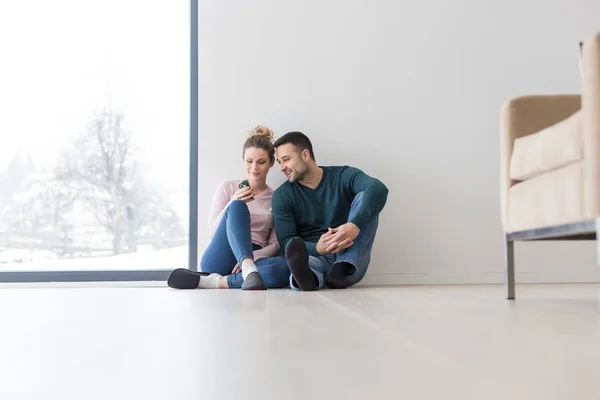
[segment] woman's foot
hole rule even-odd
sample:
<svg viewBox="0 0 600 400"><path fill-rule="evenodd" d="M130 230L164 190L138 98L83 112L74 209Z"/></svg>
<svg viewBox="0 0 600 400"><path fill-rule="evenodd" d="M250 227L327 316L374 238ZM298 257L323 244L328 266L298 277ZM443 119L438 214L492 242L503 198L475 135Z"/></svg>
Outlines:
<svg viewBox="0 0 600 400"><path fill-rule="evenodd" d="M182 268L179 268L172 271L169 275L167 282L168 286L172 288L181 289L211 288L218 288L218 282L221 277L219 274L211 274L203 272L197 272Z"/></svg>
<svg viewBox="0 0 600 400"><path fill-rule="evenodd" d="M263 279L258 272L258 271L253 259L249 258L242 259L241 265L243 282L242 286L242 290L265 290L267 289Z"/></svg>
<svg viewBox="0 0 600 400"><path fill-rule="evenodd" d="M258 272L250 272L244 279L242 286L242 290L267 290L264 280Z"/></svg>
<svg viewBox="0 0 600 400"><path fill-rule="evenodd" d="M201 277L200 273L192 271L188 269L181 268L177 268L170 273L167 280L168 287L179 289L193 289L197 288Z"/></svg>

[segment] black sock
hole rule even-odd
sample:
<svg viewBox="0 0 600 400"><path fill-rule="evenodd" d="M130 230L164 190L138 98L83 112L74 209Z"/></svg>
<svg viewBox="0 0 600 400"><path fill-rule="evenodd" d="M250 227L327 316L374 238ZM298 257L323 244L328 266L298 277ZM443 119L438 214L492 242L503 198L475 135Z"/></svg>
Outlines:
<svg viewBox="0 0 600 400"><path fill-rule="evenodd" d="M345 282L345 278L352 269L352 264L345 262L340 262L333 265L331 272L327 278L326 283L329 288L336 289L344 289L348 287Z"/></svg>
<svg viewBox="0 0 600 400"><path fill-rule="evenodd" d="M304 291L312 291L318 289L318 281L309 266L309 255L304 242L300 237L295 237L288 242L285 252L287 262L293 277L293 279L299 288Z"/></svg>
<svg viewBox="0 0 600 400"><path fill-rule="evenodd" d="M316 275L317 274L312 273L315 284L315 287L318 287L319 281ZM293 276L292 277L293 284L297 287L299 287L298 283L297 282Z"/></svg>

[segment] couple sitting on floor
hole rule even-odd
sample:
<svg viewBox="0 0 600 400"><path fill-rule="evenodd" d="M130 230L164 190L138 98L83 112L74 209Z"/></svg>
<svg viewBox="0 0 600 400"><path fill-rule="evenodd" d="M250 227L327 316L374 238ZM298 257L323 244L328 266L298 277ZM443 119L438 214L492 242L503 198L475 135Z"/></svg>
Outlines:
<svg viewBox="0 0 600 400"><path fill-rule="evenodd" d="M259 125L250 134L243 147L243 157L249 186L240 185L237 181L224 182L219 187L213 199L209 222L210 243L200 261L200 273L180 268L169 274L168 285L173 288L184 289L240 288L247 290L259 290L290 287L297 290L312 291L328 287L334 289L347 288L361 281L367 270L378 223L378 216L387 201L388 190L382 182L367 175L359 169L347 166L319 167L316 163L312 145L307 136L300 132L289 132L273 143L273 131ZM275 191L266 184L267 175L275 160L275 152L280 168L288 180Z"/></svg>

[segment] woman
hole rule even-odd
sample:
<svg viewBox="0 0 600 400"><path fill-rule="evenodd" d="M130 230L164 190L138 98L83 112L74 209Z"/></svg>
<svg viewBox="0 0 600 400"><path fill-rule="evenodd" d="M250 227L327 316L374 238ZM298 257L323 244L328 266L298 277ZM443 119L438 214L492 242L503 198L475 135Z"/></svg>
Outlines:
<svg viewBox="0 0 600 400"><path fill-rule="evenodd" d="M184 268L175 269L168 278L168 285L173 288L184 289L207 288L240 288L244 290L264 290L268 288L279 288L288 286L290 272L284 257L275 257L279 252L279 246L275 233L273 216L271 212L271 200L274 191L266 183L267 174L274 163L273 131L263 126L257 126L250 134L243 146L243 156L247 176L241 181L227 181L221 184L214 195L209 220L210 243L203 255L200 264L201 272L194 272Z"/></svg>

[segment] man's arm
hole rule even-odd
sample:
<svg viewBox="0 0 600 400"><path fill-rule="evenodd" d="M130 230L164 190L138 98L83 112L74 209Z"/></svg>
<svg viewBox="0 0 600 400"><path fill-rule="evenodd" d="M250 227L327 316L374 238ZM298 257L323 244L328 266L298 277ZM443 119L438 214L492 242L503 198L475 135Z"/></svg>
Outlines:
<svg viewBox="0 0 600 400"><path fill-rule="evenodd" d="M354 223L360 230L371 219L382 211L386 203L389 190L381 181L366 174L359 169L352 167L347 167L342 174L342 181L352 192L355 195L360 192L364 192L359 211L349 222Z"/></svg>
<svg viewBox="0 0 600 400"><path fill-rule="evenodd" d="M289 241L294 237L298 236L293 209L293 204L286 195L276 190L272 199L272 207L274 218L274 222L277 238L281 248L281 254L285 257L285 249ZM309 254L315 256L320 256L316 249L316 243L308 242L304 241Z"/></svg>

